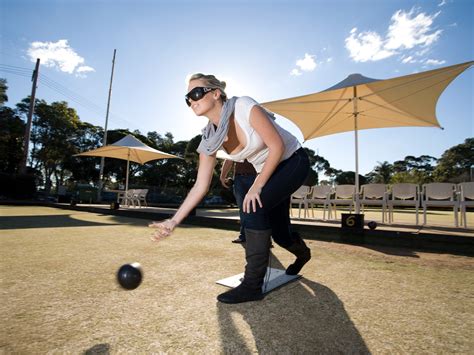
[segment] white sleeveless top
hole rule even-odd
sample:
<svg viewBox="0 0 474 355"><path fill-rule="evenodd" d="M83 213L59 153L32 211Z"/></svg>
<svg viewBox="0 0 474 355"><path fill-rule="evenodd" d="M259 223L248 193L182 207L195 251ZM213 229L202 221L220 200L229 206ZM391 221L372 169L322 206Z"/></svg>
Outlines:
<svg viewBox="0 0 474 355"><path fill-rule="evenodd" d="M218 156L229 160L241 162L247 159L255 168L258 173L260 173L267 158L269 153L269 149L255 130L250 123L250 112L254 105L259 105L256 101L249 97L244 96L237 99L235 104L234 117L235 121L243 131L246 137L246 145L241 151L236 154L227 154L223 146L220 149ZM273 120L271 120L272 123L277 130L281 137L285 146L285 150L282 156L281 161L285 160L290 157L293 153L301 147L301 146L297 139L290 133L281 127Z"/></svg>

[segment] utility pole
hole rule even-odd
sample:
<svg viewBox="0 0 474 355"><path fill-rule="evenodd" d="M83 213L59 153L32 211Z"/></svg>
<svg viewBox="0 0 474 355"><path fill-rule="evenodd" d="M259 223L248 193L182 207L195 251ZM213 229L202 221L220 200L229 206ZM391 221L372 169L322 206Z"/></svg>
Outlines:
<svg viewBox="0 0 474 355"><path fill-rule="evenodd" d="M116 53L116 49L114 49L114 51L112 63L112 68L109 89L107 107L106 113L106 117L104 131L103 145L104 147L107 143L107 133L108 121L110 104L112 88L113 79L114 71L115 59ZM100 203L101 199L101 194L103 186L103 177L105 158L101 157L100 171L99 178L98 200Z"/></svg>
<svg viewBox="0 0 474 355"><path fill-rule="evenodd" d="M26 126L24 135L23 156L20 166L20 173L25 174L27 171L27 161L29 153L29 144L31 132L32 119L34 110L35 102L35 97L37 84L37 80L39 72L40 59L37 58L35 69L32 76L32 80L33 82L32 86L32 90L30 98L30 103Z"/></svg>

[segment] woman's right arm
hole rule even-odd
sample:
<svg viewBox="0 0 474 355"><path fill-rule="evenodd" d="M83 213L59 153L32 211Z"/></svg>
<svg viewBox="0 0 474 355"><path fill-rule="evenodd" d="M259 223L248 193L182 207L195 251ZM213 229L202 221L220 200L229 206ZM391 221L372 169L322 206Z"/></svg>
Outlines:
<svg viewBox="0 0 474 355"><path fill-rule="evenodd" d="M161 222L153 222L148 226L158 228L158 229L153 239L157 241L164 237L169 236L177 225L181 223L188 214L192 211L208 192L211 182L216 161L216 156L214 155L208 156L202 153L199 155L199 166L196 181L193 187L189 192L187 196L175 214L172 218Z"/></svg>

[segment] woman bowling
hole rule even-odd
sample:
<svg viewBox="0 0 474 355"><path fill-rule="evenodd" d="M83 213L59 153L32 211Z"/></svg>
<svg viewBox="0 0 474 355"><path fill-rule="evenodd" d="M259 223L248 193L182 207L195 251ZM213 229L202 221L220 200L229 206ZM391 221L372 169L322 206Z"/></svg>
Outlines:
<svg viewBox="0 0 474 355"><path fill-rule="evenodd" d="M227 159L240 162L246 159L255 167L258 175L246 195L242 205L246 238L246 263L243 281L239 286L218 296L218 301L226 303L239 303L264 299L262 288L269 258L271 238L279 245L296 256L296 261L285 270L288 275L296 275L311 257L310 250L298 235L289 231L290 222L289 211L291 194L301 186L309 171L309 161L306 153L296 138L277 124L274 120L274 116L261 107L256 101L249 97L233 97L228 99L225 90L226 84L213 75L195 74L189 79L188 92L185 96L185 101L197 116L205 116L210 120L202 132L202 139L197 150L199 154L199 165L195 184L173 217L164 221L151 223L150 227L158 229L152 239L156 241L171 235L173 231L204 197L209 189L216 161L216 151L222 150Z"/></svg>

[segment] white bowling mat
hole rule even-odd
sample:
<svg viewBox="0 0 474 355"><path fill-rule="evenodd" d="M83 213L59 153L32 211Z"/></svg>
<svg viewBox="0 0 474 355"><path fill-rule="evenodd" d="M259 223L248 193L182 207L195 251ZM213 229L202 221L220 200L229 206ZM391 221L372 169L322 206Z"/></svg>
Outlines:
<svg viewBox="0 0 474 355"><path fill-rule="evenodd" d="M267 270L264 281L264 284L262 288L263 293L267 293L272 290L285 284L295 280L301 277L300 275L286 275L285 270L283 270L272 268L267 268ZM233 288L237 287L241 283L244 273L241 273L236 275L216 281L216 283L225 286Z"/></svg>

